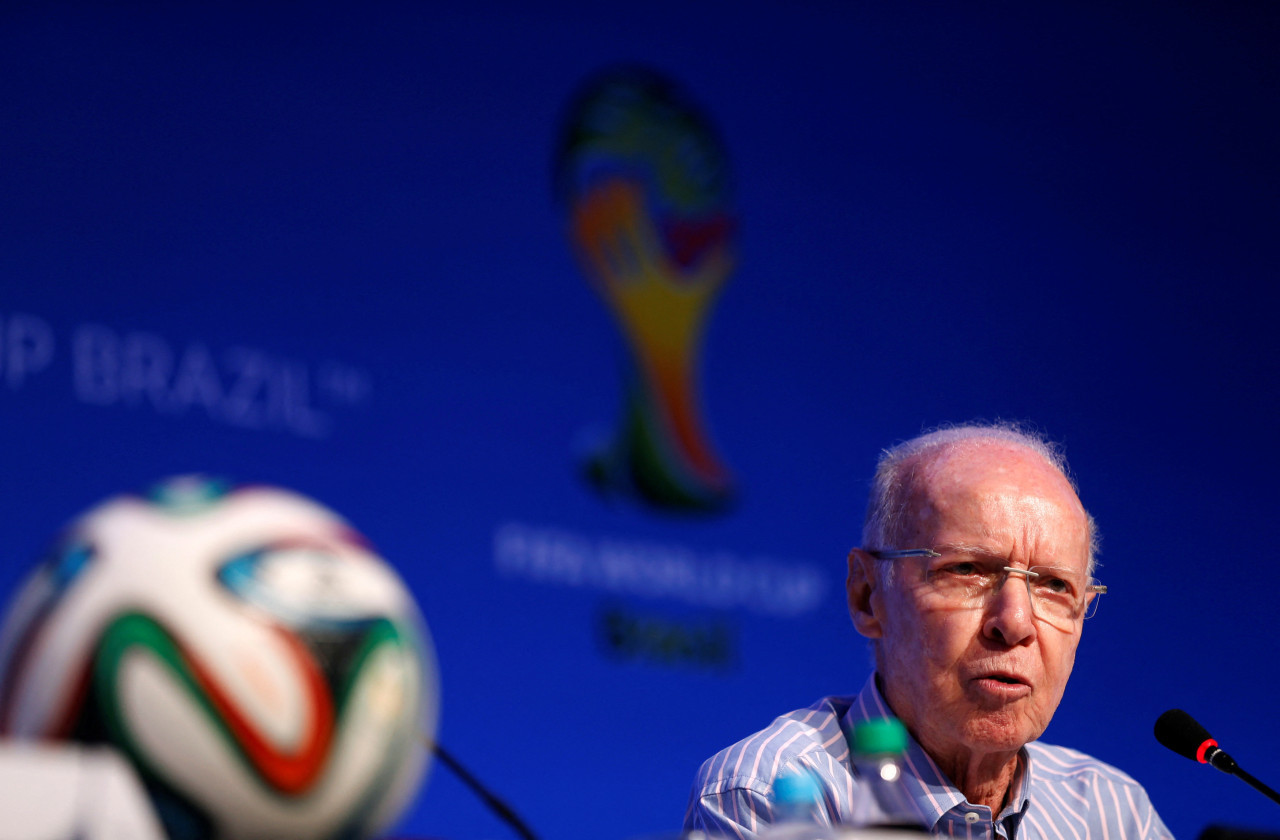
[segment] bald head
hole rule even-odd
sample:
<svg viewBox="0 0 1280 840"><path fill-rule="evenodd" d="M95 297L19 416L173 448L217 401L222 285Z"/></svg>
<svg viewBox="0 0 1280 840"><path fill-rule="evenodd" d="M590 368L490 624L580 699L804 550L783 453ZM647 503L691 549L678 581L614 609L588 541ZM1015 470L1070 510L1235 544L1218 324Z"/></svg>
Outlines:
<svg viewBox="0 0 1280 840"><path fill-rule="evenodd" d="M1088 575L1094 572L1097 537L1093 520L1080 504L1064 457L1055 445L1012 424L958 426L927 433L884 451L878 463L864 523L862 546L877 549L920 547L915 544L929 529L930 519L935 516L940 491L977 467L993 472L993 480L998 478L1004 461L1017 472L1019 481L1030 481L1045 499L1071 499L1083 518L1088 548Z"/></svg>

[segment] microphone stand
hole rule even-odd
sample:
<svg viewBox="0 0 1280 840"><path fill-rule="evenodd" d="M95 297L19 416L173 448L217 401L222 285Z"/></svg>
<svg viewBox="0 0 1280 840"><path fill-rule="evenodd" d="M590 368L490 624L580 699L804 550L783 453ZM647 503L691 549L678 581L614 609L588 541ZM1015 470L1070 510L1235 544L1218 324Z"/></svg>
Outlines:
<svg viewBox="0 0 1280 840"><path fill-rule="evenodd" d="M1280 794L1263 783L1245 771L1237 766L1232 773L1277 804L1280 804Z"/></svg>
<svg viewBox="0 0 1280 840"><path fill-rule="evenodd" d="M424 738L438 759L446 766L502 820L508 824L524 840L538 840L538 838L510 806L487 788L450 753L438 743L430 741Z"/></svg>

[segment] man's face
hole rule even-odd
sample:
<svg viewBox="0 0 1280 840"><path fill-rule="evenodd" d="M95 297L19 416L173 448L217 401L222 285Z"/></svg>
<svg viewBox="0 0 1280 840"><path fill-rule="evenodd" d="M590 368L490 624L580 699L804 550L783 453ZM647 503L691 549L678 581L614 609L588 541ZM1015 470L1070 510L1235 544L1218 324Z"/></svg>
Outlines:
<svg viewBox="0 0 1280 840"><path fill-rule="evenodd" d="M931 548L943 554L941 558L905 558L897 561L889 582L881 581L870 596L879 631L877 662L887 700L922 745L936 758L966 762L983 755L1013 751L1040 736L1058 706L1072 668L1082 621L1070 621L1063 630L1036 617L1023 578L1011 574L985 608L958 608L941 602L924 577L930 569L970 558L1011 567L1056 566L1086 575L1089 535L1086 514L1067 481L1035 454L996 442L938 455L918 467L918 491L912 504L916 526L912 544L892 548Z"/></svg>

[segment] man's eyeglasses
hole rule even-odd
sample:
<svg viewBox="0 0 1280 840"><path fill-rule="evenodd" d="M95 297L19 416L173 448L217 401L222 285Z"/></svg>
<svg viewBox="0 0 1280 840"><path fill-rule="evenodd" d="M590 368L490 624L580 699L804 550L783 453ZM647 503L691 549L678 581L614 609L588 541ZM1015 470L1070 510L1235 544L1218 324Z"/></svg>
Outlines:
<svg viewBox="0 0 1280 840"><path fill-rule="evenodd" d="M958 555L955 560L932 566L925 571L925 582L940 600L955 608L984 609L1012 574L1025 581L1035 617L1061 630L1070 630L1076 621L1091 617L1096 613L1099 595L1108 591L1098 581L1062 568L1046 566L1035 566L1025 569L1003 565L967 555ZM867 550L868 554L880 560L893 560L912 557L940 558L944 555L931 549L901 549L897 550Z"/></svg>

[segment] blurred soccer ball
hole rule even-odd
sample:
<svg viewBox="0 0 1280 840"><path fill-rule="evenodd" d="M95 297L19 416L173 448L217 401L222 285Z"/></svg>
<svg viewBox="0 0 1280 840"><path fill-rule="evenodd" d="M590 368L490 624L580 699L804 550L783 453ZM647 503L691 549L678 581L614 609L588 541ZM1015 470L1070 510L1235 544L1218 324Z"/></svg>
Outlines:
<svg viewBox="0 0 1280 840"><path fill-rule="evenodd" d="M439 696L430 641L411 596L397 574L334 512L293 492L266 486L231 489L204 479L182 478L164 484L149 498L122 496L107 501L75 521L57 547L18 590L0 633L0 732L9 736L113 742L135 763L172 838L342 838L370 836L394 820L417 791L427 762L423 736L433 737Z"/></svg>

